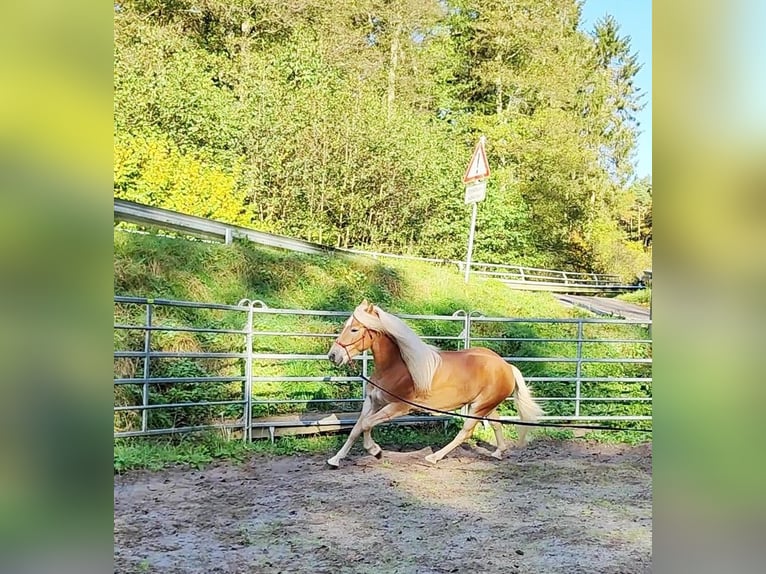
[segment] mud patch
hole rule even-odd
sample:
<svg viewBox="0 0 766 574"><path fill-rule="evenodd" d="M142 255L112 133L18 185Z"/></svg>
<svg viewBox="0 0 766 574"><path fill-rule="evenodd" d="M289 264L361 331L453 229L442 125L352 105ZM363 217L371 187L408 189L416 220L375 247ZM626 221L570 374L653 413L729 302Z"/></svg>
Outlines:
<svg viewBox="0 0 766 574"><path fill-rule="evenodd" d="M241 465L221 464L199 471L178 468L160 472L136 472L114 477L115 520L114 527L115 573L200 573L382 573L421 574L458 572L547 573L651 573L651 446L607 445L587 442L538 439L525 448L511 453L502 461L491 460L465 445L433 467L422 459L423 453L385 453L381 461L366 455L350 456L338 471L326 468L324 456L254 457Z"/></svg>

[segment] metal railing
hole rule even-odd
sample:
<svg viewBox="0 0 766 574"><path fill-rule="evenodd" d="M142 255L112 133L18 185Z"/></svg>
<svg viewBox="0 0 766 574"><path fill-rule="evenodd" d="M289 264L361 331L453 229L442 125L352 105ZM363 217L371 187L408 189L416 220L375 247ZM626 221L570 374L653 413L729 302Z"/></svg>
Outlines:
<svg viewBox="0 0 766 574"><path fill-rule="evenodd" d="M231 243L234 238L245 238L258 244L311 254L348 253L379 258L390 258L452 265L456 265L460 271L464 271L465 261L392 254L354 249L336 248L298 239L267 233L244 227L114 198L114 220L152 226L200 237ZM575 272L537 268L517 265L471 262L471 273L500 280L512 287L523 289L575 292L618 292L638 289L638 286L623 284L618 275Z"/></svg>
<svg viewBox="0 0 766 574"><path fill-rule="evenodd" d="M173 434L210 429L241 432L245 440L253 439L255 430L266 429L273 440L277 427L313 427L329 430L353 424L367 390L362 378L331 365L325 354L350 312L267 308L262 302L243 300L237 306L117 296L115 300L115 437ZM420 333L423 339L446 349L460 349L478 345L496 349L508 361L516 364L533 386L536 398L549 413L542 419L552 421L642 421L651 419L651 342L647 322L588 318L563 319L488 317L459 310L450 315L398 315ZM394 422L439 421L449 418L426 415L404 417ZM374 359L366 353L358 357L363 375L368 376Z"/></svg>

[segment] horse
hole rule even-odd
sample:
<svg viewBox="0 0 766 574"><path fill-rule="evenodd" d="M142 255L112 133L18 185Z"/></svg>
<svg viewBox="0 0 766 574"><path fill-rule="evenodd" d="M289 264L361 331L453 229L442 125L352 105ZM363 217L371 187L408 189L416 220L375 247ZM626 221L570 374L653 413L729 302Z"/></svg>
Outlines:
<svg viewBox="0 0 766 574"><path fill-rule="evenodd" d="M353 312L329 350L328 359L336 365L344 365L352 362L352 357L369 349L373 354L375 369L371 379L377 387L370 389L364 401L360 415L344 445L327 463L337 469L361 433L364 447L372 455L380 458L383 449L372 439L371 428L408 413L415 407L404 402L400 398L428 408L454 410L467 405L471 416L497 418L497 406L512 394L521 420L534 423L544 412L533 398L520 371L489 348L476 347L455 351L443 351L422 341L414 331L401 320L365 299ZM434 465L471 436L478 420L466 419L463 427L452 441L439 450L424 458ZM496 449L491 455L500 460L508 447L503 436L501 423L490 421L496 440ZM518 445L523 446L527 443L527 428L520 425Z"/></svg>

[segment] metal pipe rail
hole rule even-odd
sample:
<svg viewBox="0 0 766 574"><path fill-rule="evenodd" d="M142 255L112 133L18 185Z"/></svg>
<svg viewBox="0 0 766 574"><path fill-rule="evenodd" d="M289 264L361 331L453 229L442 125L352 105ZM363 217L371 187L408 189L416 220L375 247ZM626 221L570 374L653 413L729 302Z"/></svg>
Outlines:
<svg viewBox="0 0 766 574"><path fill-rule="evenodd" d="M244 227L115 198L114 203L114 220L162 228L194 236L230 243L236 238L245 238L258 244L311 254L336 254L341 253L361 255L376 258L390 258L451 265L456 265L461 272L465 269L465 261L393 254L346 248L336 248L307 241L259 231ZM616 292L634 290L640 287L623 284L618 276L610 274L600 274L546 269L506 264L471 262L471 272L477 275L495 278L513 287L538 290L552 290L570 292Z"/></svg>
<svg viewBox="0 0 766 574"><path fill-rule="evenodd" d="M366 383L358 376L321 374L295 373L298 364L320 365L323 372L331 368L324 354L313 352L277 352L270 341L303 341L314 339L323 351L351 311L328 311L269 308L259 301L244 300L235 305L227 305L116 296L114 302L132 321L115 321L115 332L123 338L132 332L141 350L115 348L114 360L141 362L140 372L116 374L113 383L115 390L135 388L141 392L129 395L139 400L114 406L115 419L134 413L131 424L122 424L114 432L115 437L144 436L190 432L202 430L240 431L245 440L251 440L258 429L267 428L272 439L276 428L301 426L327 428L327 424L308 419L289 422L257 418L255 411L291 405L299 412L309 406L361 405L366 395ZM446 341L454 348L468 348L475 344L535 344L572 346L574 351L553 356L503 356L507 361L537 365L561 366L524 377L538 388L537 398L542 404L561 405L569 410L542 417L546 421L651 420L651 414L627 415L613 413L607 405L651 404L651 394L625 396L605 394L590 396L584 392L589 385L616 384L625 392L636 384L651 385L651 373L643 374L652 363L651 356L588 356L589 345L600 345L607 350L619 345L630 345L648 355L651 349L651 340L641 333L636 336L616 336L610 331L650 326L651 322L597 318L529 318L485 317L478 313L459 310L451 315L397 315L414 325L425 320L439 332L422 338ZM172 308L192 308L214 312L230 312L237 321L244 324L244 329L221 328L166 324L158 315L168 316ZM209 337L226 336L229 347L223 350L166 351L156 349L155 335L174 332ZM173 376L162 370L166 362L182 359L196 364L200 361L236 361L237 374L219 373ZM283 396L291 386L299 383L338 385L359 385L359 391L341 396ZM219 414L202 424L157 424L154 413L213 408ZM532 337L528 334L489 336L481 331L511 328L515 325L544 329L553 327L576 330L574 336ZM201 395L195 400L166 398L163 389L200 389ZM293 331L283 325L288 320L321 321L322 332L312 332L304 327ZM362 375L368 376L374 359L365 353L356 357L361 363ZM281 322L280 329L264 329L257 326L274 318ZM611 364L619 368L615 373L587 372L590 367L609 370ZM228 395L203 393L212 388L229 388ZM585 333L607 329L605 338ZM269 388L283 393L276 396L264 396ZM335 416L335 420L353 420L350 414ZM426 416L427 421L449 420L444 417ZM575 367L571 372L555 372L568 366ZM601 406L601 413L589 407L582 410L586 405ZM143 324L135 320L140 314L144 319Z"/></svg>
<svg viewBox="0 0 766 574"><path fill-rule="evenodd" d="M267 233L231 224L128 201L114 198L114 220L153 226L167 229L201 237L222 240L226 243L231 243L234 237L245 238L260 244L299 252L315 254L324 254L335 252L334 248L305 241Z"/></svg>

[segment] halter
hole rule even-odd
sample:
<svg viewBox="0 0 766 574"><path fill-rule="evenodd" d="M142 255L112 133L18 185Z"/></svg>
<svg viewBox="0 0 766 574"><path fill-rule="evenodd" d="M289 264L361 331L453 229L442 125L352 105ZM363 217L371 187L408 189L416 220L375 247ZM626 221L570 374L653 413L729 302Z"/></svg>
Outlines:
<svg viewBox="0 0 766 574"><path fill-rule="evenodd" d="M357 319L358 322L362 325L363 333L360 337L350 343L344 344L336 339L335 343L342 348L346 353L350 363L352 359L348 351L347 347L354 345L360 341L364 341L370 329L365 326ZM356 318L353 314L352 317ZM372 335L370 335L370 336L372 340Z"/></svg>

